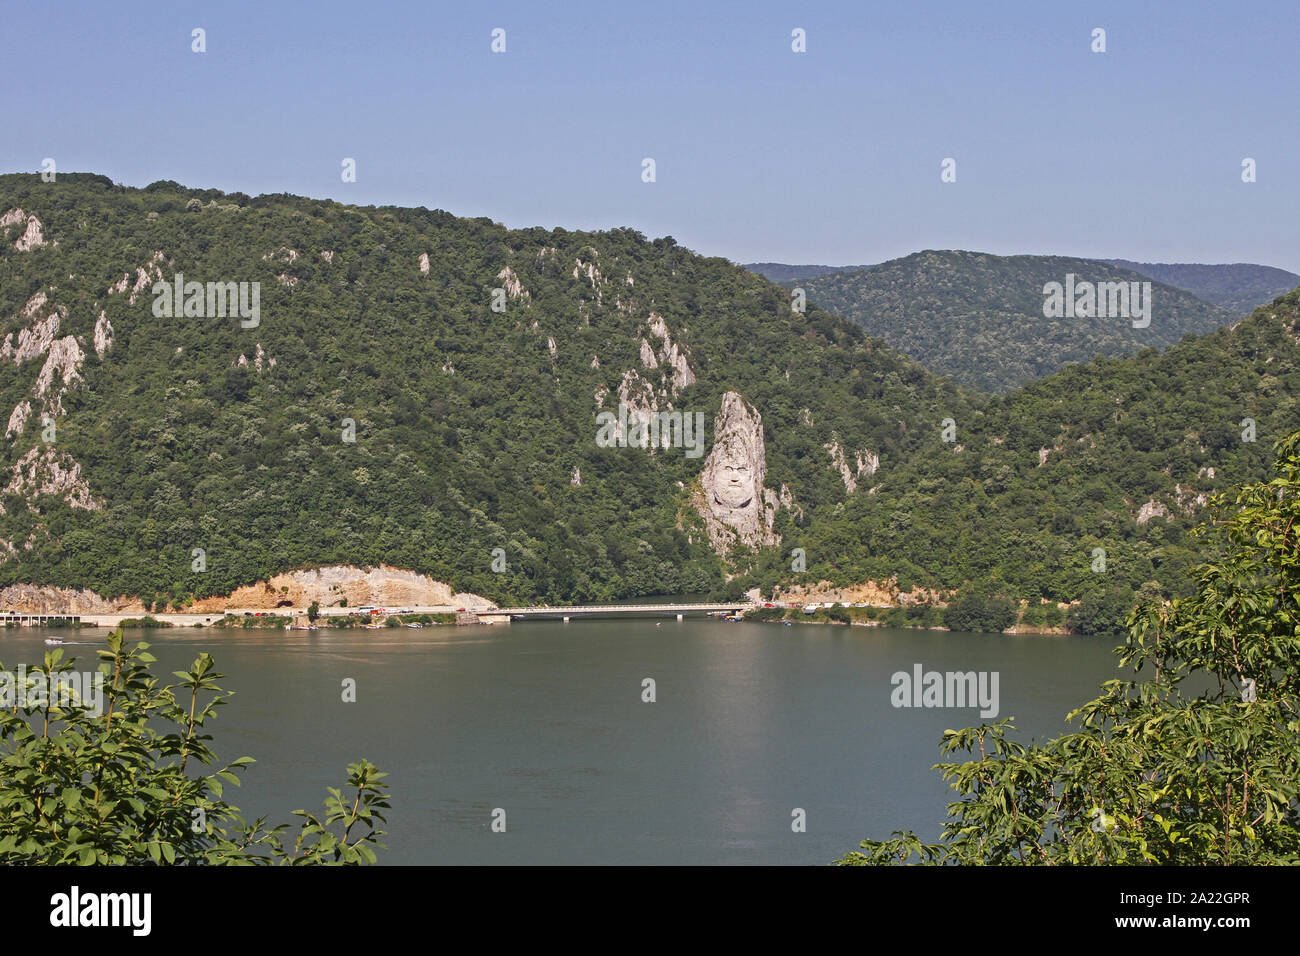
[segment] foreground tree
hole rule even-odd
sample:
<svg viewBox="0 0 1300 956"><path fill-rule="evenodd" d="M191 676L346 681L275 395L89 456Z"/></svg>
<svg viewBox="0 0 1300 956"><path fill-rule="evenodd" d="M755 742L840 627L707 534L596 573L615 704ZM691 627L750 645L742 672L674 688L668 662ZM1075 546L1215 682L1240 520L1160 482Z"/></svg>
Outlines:
<svg viewBox="0 0 1300 956"><path fill-rule="evenodd" d="M1196 592L1167 606L1155 601L1139 606L1127 617L1127 643L1116 650L1122 668L1132 668L1136 679L1106 681L1101 696L1068 715L1080 729L1040 745L1025 746L1008 738L1012 720L944 733L941 752L976 754L979 758L936 765L962 799L952 805L939 843L925 844L912 832L895 831L890 840L866 842L836 863L850 865L919 862L931 864L1295 864L1300 858L1300 593L1300 431L1277 443L1276 478L1242 488L1233 507L1219 497L1210 504L1212 520L1197 531L1212 538L1214 558L1194 570Z"/></svg>
<svg viewBox="0 0 1300 956"><path fill-rule="evenodd" d="M119 629L109 635L97 672L103 675L102 708L91 707L93 698L59 648L46 652L43 666L15 676L0 665L5 681L0 722L0 864L364 864L376 862L387 801L382 773L365 760L349 766L346 792L330 787L323 816L295 810L302 819L295 836L287 823L268 827L264 816L246 824L237 808L223 800L224 784L239 785L238 771L254 761L245 756L219 766L204 729L230 694L219 689L211 655L200 654L189 671L175 671L180 683L163 686L148 671L155 659L143 641L128 648ZM48 689L61 683L75 688L71 699ZM204 774L194 771L210 765L220 767Z"/></svg>

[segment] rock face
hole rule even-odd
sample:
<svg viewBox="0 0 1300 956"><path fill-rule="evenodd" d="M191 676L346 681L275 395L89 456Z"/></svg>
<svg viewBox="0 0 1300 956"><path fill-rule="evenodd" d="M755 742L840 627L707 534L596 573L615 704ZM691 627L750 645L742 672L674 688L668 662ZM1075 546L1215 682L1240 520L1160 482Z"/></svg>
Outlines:
<svg viewBox="0 0 1300 956"><path fill-rule="evenodd" d="M238 588L229 597L215 597L196 601L191 610L198 612L222 611L231 608L273 609L279 606L305 607L316 601L322 606L334 605L346 598L348 606L377 605L390 609L406 606L496 606L478 595L453 593L449 585L415 572L380 565L376 568L361 568L350 566L332 566L290 572L274 576L268 581Z"/></svg>
<svg viewBox="0 0 1300 956"><path fill-rule="evenodd" d="M34 614L62 613L83 614L129 612L143 612L143 606L136 598L124 597L107 600L90 591L28 584L15 584L0 589L0 608Z"/></svg>
<svg viewBox="0 0 1300 956"><path fill-rule="evenodd" d="M711 545L717 553L724 555L737 545L749 547L771 546L779 543L779 537L772 530L779 499L775 493L765 488L766 462L761 415L735 391L724 394L721 409L715 420L713 445L700 476L700 486L694 497L694 504L704 519Z"/></svg>
<svg viewBox="0 0 1300 956"><path fill-rule="evenodd" d="M496 607L491 601L471 593L453 593L448 585L412 571L388 567L362 568L347 566L331 566L276 575L268 581L236 589L230 596L209 598L198 601L188 610L194 613L217 612L235 608L270 609L286 606L307 607L314 601L325 607L346 598L349 606L376 605L391 609L407 606ZM30 613L91 613L144 612L143 603L136 597L125 596L106 600L90 591L16 583L0 590L0 608Z"/></svg>
<svg viewBox="0 0 1300 956"><path fill-rule="evenodd" d="M1149 522L1153 517L1168 517L1168 508L1162 503L1152 499L1140 507L1135 520L1138 525L1143 525Z"/></svg>
<svg viewBox="0 0 1300 956"><path fill-rule="evenodd" d="M101 360L105 353L111 349L114 339L114 332L111 324L102 309L95 325L93 339L96 354Z"/></svg>
<svg viewBox="0 0 1300 956"><path fill-rule="evenodd" d="M32 409L30 401L24 400L17 404L11 414L5 434L6 439L21 435L31 414Z"/></svg>
<svg viewBox="0 0 1300 956"><path fill-rule="evenodd" d="M103 503L94 498L86 481L81 477L80 464L68 454L54 451L47 445L33 447L12 466L9 483L4 489L5 494L21 495L27 498L29 506L34 506L36 497L44 495L61 497L69 506L89 510L99 510Z"/></svg>
<svg viewBox="0 0 1300 956"><path fill-rule="evenodd" d="M658 313L651 312L648 321L648 327L650 334L661 341L659 360L652 365L646 361L646 347L650 344L642 338L642 363L648 367L658 367L661 361L671 372L670 393L674 398L679 391L688 387L696 382L696 377L690 366L687 353L678 343L673 342L665 321ZM650 358L654 358L653 349Z"/></svg>
<svg viewBox="0 0 1300 956"><path fill-rule="evenodd" d="M530 298L529 292L523 289L521 282L510 266L506 266L497 274L497 278L503 282L503 286L509 298L513 299L524 298Z"/></svg>
<svg viewBox="0 0 1300 956"><path fill-rule="evenodd" d="M837 438L823 447L830 453L834 467L838 470L848 493L854 493L859 478L872 476L879 468L879 456L869 451L857 451L856 456L856 471L848 462L845 452Z"/></svg>
<svg viewBox="0 0 1300 956"><path fill-rule="evenodd" d="M31 325L18 331L16 344L14 332L7 334L0 346L0 358L19 364L44 354L59 331L61 319L65 317L65 310L51 303L43 291L39 291L28 300L21 313L9 321L35 320ZM44 318L37 318L38 314L48 311Z"/></svg>
<svg viewBox="0 0 1300 956"><path fill-rule="evenodd" d="M884 581L867 581L854 585L835 587L828 581L823 580L814 585L795 585L778 589L774 595L776 599L795 604L831 602L862 603L877 607L895 607L929 603L944 604L955 592L917 587L909 592L900 592L895 578Z"/></svg>

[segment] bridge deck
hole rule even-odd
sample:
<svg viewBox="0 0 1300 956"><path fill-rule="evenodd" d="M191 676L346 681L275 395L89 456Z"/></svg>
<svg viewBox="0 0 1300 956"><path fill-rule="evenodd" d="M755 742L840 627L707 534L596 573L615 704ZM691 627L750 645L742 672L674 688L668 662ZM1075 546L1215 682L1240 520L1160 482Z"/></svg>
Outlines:
<svg viewBox="0 0 1300 956"><path fill-rule="evenodd" d="M599 615L634 614L670 615L674 614L742 611L755 606L747 602L727 603L665 604L615 605L591 605L560 607L530 607L502 608L477 612L488 615L508 615L512 617L594 616Z"/></svg>

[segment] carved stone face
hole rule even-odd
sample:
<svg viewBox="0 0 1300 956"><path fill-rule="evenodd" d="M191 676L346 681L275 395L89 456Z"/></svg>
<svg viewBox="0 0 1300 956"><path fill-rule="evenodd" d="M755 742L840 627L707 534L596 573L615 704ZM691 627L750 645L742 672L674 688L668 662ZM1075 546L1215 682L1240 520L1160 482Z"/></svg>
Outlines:
<svg viewBox="0 0 1300 956"><path fill-rule="evenodd" d="M772 533L772 512L764 507L765 496L772 493L764 489L766 464L761 417L738 393L729 392L724 395L721 409L714 422L714 442L700 477L703 494L696 504L705 520L711 543L721 555L736 542L748 546L762 546L779 540Z"/></svg>
<svg viewBox="0 0 1300 956"><path fill-rule="evenodd" d="M754 478L752 468L734 448L727 448L717 467L717 481L714 492L714 499L717 504L730 509L741 509L749 507L754 497Z"/></svg>

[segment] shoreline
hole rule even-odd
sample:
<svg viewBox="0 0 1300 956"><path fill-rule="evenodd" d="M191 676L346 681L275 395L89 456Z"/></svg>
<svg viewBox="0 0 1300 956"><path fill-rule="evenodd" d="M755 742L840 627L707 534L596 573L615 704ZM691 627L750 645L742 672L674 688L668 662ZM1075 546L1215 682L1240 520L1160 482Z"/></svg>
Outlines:
<svg viewBox="0 0 1300 956"><path fill-rule="evenodd" d="M268 618L282 621L307 621L307 608L286 607L271 610L252 608L201 613L183 612L145 612L139 611L104 613L58 612L16 612L0 613L0 630L11 628L69 627L115 628L123 625L149 628L196 627L240 627L245 620L256 621ZM335 627L340 630L358 626L363 617L352 608L321 608L315 626L321 629ZM459 609L451 606L414 606L399 614L395 612L365 619L372 623L384 622L389 616L404 618L426 615L456 615ZM287 624L256 623L249 629L283 629ZM490 616L495 608L473 608L474 612ZM346 623L335 625L328 623L329 618L345 619Z"/></svg>
<svg viewBox="0 0 1300 956"><path fill-rule="evenodd" d="M233 628L237 630L348 630L368 624L385 628L390 617L401 619L427 615L472 618L454 623L495 625L503 622L504 615L494 615L497 607L473 607L464 611L449 605L403 607L402 611L366 617L343 607L322 607L315 623L308 624L306 607L278 607L274 610L256 609L237 609L196 614L185 611L162 611L153 614L131 611L109 614L51 613L14 613L8 623L0 614L0 631L13 627L83 627L114 628L122 626L164 630L171 628ZM917 631L953 631L948 626L919 624L888 624L881 620L833 620L807 615L803 617L767 619L745 617L745 623L781 626L797 624L829 624L842 627L892 627L896 630ZM1028 627L1019 624L998 634L1046 637L1075 637L1063 627ZM440 627L453 622L425 623L423 627ZM18 618L48 618L44 620L22 620ZM330 622L331 618L345 620L336 624Z"/></svg>
<svg viewBox="0 0 1300 956"><path fill-rule="evenodd" d="M885 628L900 630L934 631L952 633L952 629L943 625L931 626L915 624L890 625L882 621L874 620L856 620L847 622L815 617L809 614L808 619L788 618L772 619L746 618L745 623L769 624L779 626L792 625L823 625L850 627ZM1019 625L1010 629L994 632L969 632L973 633L996 633L1011 636L1071 637L1080 637L1084 635L1072 634L1061 627L1039 628Z"/></svg>

